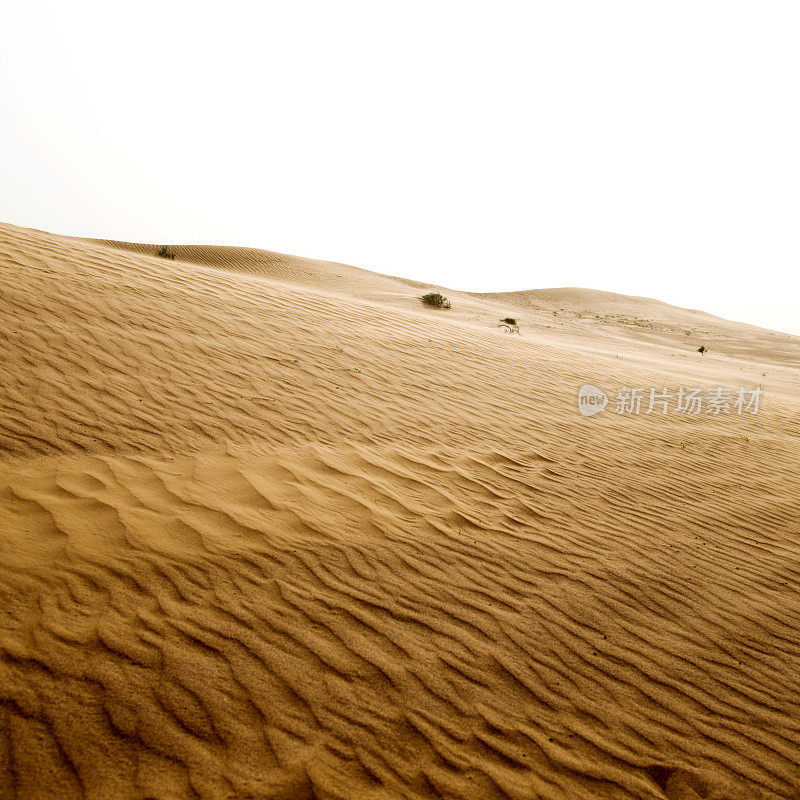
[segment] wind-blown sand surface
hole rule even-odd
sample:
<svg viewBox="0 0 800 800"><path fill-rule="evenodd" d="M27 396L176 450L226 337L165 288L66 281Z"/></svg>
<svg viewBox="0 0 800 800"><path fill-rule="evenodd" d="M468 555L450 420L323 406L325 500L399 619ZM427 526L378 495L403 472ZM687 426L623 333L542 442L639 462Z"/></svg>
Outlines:
<svg viewBox="0 0 800 800"><path fill-rule="evenodd" d="M333 264L245 249L176 246L177 260L156 259L153 246L80 240L2 225L0 246L0 798L751 798L800 798L800 340L648 300L574 289L483 295L447 291L454 309L440 312L420 306L421 284ZM575 393L586 382L615 394L617 387L764 386L759 414L578 415ZM519 318L523 335L507 335L495 323L508 313Z"/></svg>

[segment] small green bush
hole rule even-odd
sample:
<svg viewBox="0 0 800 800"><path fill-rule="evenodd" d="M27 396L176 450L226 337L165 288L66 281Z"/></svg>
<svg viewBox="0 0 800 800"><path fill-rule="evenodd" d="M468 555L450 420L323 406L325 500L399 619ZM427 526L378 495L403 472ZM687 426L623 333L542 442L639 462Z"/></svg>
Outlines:
<svg viewBox="0 0 800 800"><path fill-rule="evenodd" d="M500 321L504 323L512 326L517 325L517 321L515 318L507 317Z"/></svg>
<svg viewBox="0 0 800 800"><path fill-rule="evenodd" d="M166 245L162 245L157 251L156 255L160 257L174 260L176 257L175 253L169 249Z"/></svg>
<svg viewBox="0 0 800 800"><path fill-rule="evenodd" d="M425 304L433 307L447 309L451 308L451 302L444 296L437 292L430 292L420 297L420 300Z"/></svg>
<svg viewBox="0 0 800 800"><path fill-rule="evenodd" d="M704 346L700 346L697 351L698 352L702 355L707 351L707 348Z"/></svg>

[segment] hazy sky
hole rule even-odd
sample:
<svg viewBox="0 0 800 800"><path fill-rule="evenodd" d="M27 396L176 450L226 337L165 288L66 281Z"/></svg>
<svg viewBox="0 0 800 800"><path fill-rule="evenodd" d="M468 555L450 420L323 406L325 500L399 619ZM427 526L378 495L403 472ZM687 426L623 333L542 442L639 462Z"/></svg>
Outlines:
<svg viewBox="0 0 800 800"><path fill-rule="evenodd" d="M246 245L338 261L462 289L485 291L561 286L583 286L646 296L800 334L798 258L800 251L800 6L793 2L607 0L530 2L223 2L9 2L0 2L0 220L60 233L153 242L193 242Z"/></svg>

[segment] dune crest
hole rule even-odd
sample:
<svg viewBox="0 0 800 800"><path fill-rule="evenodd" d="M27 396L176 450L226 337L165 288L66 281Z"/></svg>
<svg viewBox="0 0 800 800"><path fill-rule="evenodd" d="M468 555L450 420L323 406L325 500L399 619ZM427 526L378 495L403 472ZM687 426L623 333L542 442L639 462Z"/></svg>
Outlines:
<svg viewBox="0 0 800 800"><path fill-rule="evenodd" d="M0 225L0 609L0 798L10 798L631 798L800 798L800 507L800 340L670 307L660 318L638 299L607 298L607 308L580 313L590 295L546 291L485 296L447 290L453 312L426 310L417 299L423 285L341 265L237 248L175 247L176 260L156 258L153 246L83 240ZM613 391L624 387L763 386L758 414L616 414ZM575 396L585 382L609 392L609 409L589 419L578 414ZM508 313L520 318L523 336L507 336L495 324Z"/></svg>

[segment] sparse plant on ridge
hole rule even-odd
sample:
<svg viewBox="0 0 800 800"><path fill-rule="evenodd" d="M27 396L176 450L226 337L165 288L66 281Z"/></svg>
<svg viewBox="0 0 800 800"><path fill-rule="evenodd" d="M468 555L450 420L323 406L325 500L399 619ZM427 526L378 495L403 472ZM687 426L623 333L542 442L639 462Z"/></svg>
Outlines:
<svg viewBox="0 0 800 800"><path fill-rule="evenodd" d="M157 256L173 260L176 258L176 254L172 251L165 245L162 245L156 253Z"/></svg>
<svg viewBox="0 0 800 800"><path fill-rule="evenodd" d="M419 298L423 303L432 307L446 309L450 309L451 305L450 301L440 293L436 292L429 292Z"/></svg>
<svg viewBox="0 0 800 800"><path fill-rule="evenodd" d="M507 317L502 319L501 319L499 327L509 333L515 333L520 334L519 326L517 322L516 318Z"/></svg>

